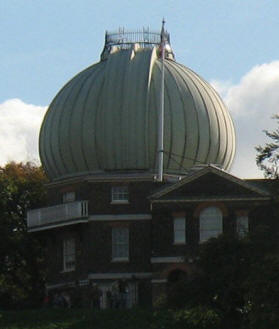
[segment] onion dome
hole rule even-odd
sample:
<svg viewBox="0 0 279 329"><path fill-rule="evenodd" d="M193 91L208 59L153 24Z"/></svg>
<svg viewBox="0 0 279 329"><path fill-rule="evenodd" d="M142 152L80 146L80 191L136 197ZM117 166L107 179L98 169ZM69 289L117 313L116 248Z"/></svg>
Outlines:
<svg viewBox="0 0 279 329"><path fill-rule="evenodd" d="M123 32L106 34L105 46L101 56L101 60L78 74L63 87L51 103L46 114L41 128L39 145L41 162L51 180L84 175L111 172L156 172L157 160L157 137L161 87L161 67L160 34L146 31L140 32ZM168 41L166 45L164 84L164 172L172 174L182 174L190 167L196 164L214 164L228 170L232 163L235 151L235 135L232 120L223 102L212 86L190 69L174 60L174 56Z"/></svg>

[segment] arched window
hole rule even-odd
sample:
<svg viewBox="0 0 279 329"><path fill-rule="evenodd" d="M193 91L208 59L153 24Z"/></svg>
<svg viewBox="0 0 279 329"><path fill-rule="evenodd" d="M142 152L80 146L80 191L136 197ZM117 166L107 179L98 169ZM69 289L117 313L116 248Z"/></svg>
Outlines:
<svg viewBox="0 0 279 329"><path fill-rule="evenodd" d="M223 218L222 213L220 209L216 207L209 207L202 210L199 217L200 221L200 242L203 242L213 237L216 237L223 232Z"/></svg>

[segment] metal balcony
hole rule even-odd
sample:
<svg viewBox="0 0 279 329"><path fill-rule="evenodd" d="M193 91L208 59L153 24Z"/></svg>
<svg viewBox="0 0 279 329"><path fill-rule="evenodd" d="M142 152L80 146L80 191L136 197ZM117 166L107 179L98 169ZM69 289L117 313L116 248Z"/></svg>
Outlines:
<svg viewBox="0 0 279 329"><path fill-rule="evenodd" d="M76 201L74 202L66 203L44 208L35 209L27 211L27 225L28 231L36 231L62 226L84 222L88 219L88 201Z"/></svg>

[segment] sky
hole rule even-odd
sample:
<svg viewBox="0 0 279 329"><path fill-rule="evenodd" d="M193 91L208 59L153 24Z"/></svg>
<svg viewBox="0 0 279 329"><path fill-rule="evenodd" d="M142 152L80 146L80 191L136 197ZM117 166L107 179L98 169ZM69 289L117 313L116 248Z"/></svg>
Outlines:
<svg viewBox="0 0 279 329"><path fill-rule="evenodd" d="M9 161L38 161L38 135L41 122L48 105L64 84L80 71L98 61L104 44L104 31L115 31L123 27L127 30L137 30L147 26L152 30L160 30L162 18L166 19L166 28L171 36L171 44L178 62L189 67L213 85L222 97L230 112L234 122L237 138L236 156L231 172L242 178L254 178L262 176L255 163L255 146L268 142L262 130L275 130L276 122L270 118L279 111L279 0L137 0L100 1L90 0L0 0L0 166Z"/></svg>

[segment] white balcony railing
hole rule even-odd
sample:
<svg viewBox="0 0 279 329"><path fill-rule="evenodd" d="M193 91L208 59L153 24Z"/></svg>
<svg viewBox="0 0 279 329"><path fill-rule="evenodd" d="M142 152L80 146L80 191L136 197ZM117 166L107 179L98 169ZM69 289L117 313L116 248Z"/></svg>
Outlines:
<svg viewBox="0 0 279 329"><path fill-rule="evenodd" d="M82 219L88 217L88 201L78 201L74 202L66 203L49 207L30 210L27 213L27 226L29 230L35 227L51 225L58 223L61 223L76 219Z"/></svg>

